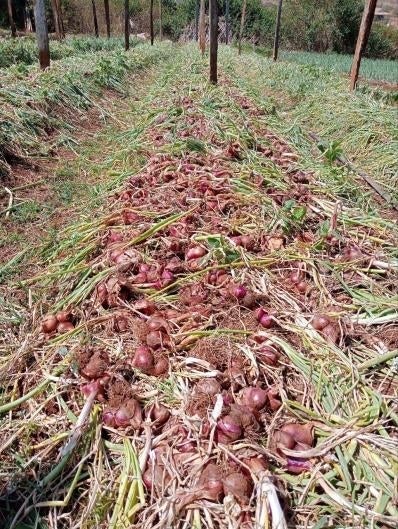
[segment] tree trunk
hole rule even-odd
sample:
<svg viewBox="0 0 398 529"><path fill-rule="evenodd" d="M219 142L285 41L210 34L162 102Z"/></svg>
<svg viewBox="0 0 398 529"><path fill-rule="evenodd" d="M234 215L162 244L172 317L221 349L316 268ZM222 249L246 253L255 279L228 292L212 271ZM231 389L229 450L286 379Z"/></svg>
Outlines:
<svg viewBox="0 0 398 529"><path fill-rule="evenodd" d="M100 37L99 36L98 22L97 15L95 0L92 0L93 21L94 23L94 30L96 38Z"/></svg>
<svg viewBox="0 0 398 529"><path fill-rule="evenodd" d="M246 14L247 0L243 0L241 18L239 35L238 48L238 53L240 56L241 52L242 40Z"/></svg>
<svg viewBox="0 0 398 529"><path fill-rule="evenodd" d="M200 0L196 0L195 13L195 40L197 43L199 36L199 23L200 5Z"/></svg>
<svg viewBox="0 0 398 529"><path fill-rule="evenodd" d="M209 8L210 30L210 83L217 84L218 79L217 72L218 50L218 0L209 0Z"/></svg>
<svg viewBox="0 0 398 529"><path fill-rule="evenodd" d="M200 6L199 27L199 46L203 55L204 55L206 47L206 38L205 17L205 0L200 0Z"/></svg>
<svg viewBox="0 0 398 529"><path fill-rule="evenodd" d="M61 37L62 39L65 38L65 30L64 26L62 13L61 0L56 0L57 8L59 23Z"/></svg>
<svg viewBox="0 0 398 529"><path fill-rule="evenodd" d="M377 0L367 0L363 13L353 61L351 71L350 90L354 90L357 83L362 56L367 44L373 21L377 2Z"/></svg>
<svg viewBox="0 0 398 529"><path fill-rule="evenodd" d="M159 37L161 41L163 38L162 20L162 0L159 0Z"/></svg>
<svg viewBox="0 0 398 529"><path fill-rule="evenodd" d="M17 34L16 31L16 26L14 20L13 13L12 0L8 0L7 2L8 8L8 13L12 37L15 38Z"/></svg>
<svg viewBox="0 0 398 529"><path fill-rule="evenodd" d="M125 36L125 50L128 51L130 46L129 37L130 33L129 26L129 0L125 0L124 5L124 20L125 24L124 28Z"/></svg>
<svg viewBox="0 0 398 529"><path fill-rule="evenodd" d="M225 41L227 45L229 44L230 24L230 0L226 0L225 15L226 32L225 37Z"/></svg>
<svg viewBox="0 0 398 529"><path fill-rule="evenodd" d="M150 33L151 45L155 44L154 43L154 27L153 10L153 5L154 1L152 0L150 0Z"/></svg>
<svg viewBox="0 0 398 529"><path fill-rule="evenodd" d="M36 38L38 46L39 54L39 60L41 69L45 69L50 66L50 54L49 47L48 28L47 24L46 17L45 5L44 0L36 0L34 8L35 21L36 33Z"/></svg>
<svg viewBox="0 0 398 529"><path fill-rule="evenodd" d="M51 0L52 12L53 12L54 22L57 39L60 40L62 39L60 23L58 8L56 0Z"/></svg>
<svg viewBox="0 0 398 529"><path fill-rule="evenodd" d="M273 60L276 61L278 57L279 44L280 30L281 19L282 7L283 0L279 0L278 6L276 23L275 32L274 42L273 55Z"/></svg>
<svg viewBox="0 0 398 529"><path fill-rule="evenodd" d="M107 37L110 38L111 34L110 16L109 5L109 0L104 0L105 16L106 21L106 25Z"/></svg>

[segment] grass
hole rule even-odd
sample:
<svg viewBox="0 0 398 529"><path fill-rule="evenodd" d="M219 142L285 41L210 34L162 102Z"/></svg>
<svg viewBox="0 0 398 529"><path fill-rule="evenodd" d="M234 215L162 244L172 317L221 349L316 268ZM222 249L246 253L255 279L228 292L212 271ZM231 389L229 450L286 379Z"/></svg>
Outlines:
<svg viewBox="0 0 398 529"><path fill-rule="evenodd" d="M101 51L111 51L122 50L124 45L123 39L119 37L113 37L109 39L104 37L99 38L89 37L68 36L64 41L51 40L50 47L51 59L56 61L70 57ZM28 36L15 39L0 39L0 68L6 68L13 67L11 71L18 73L28 72L24 67L37 63L37 44L34 36ZM132 47L136 44L133 38Z"/></svg>
<svg viewBox="0 0 398 529"><path fill-rule="evenodd" d="M326 53L307 52L299 51L281 51L280 58L289 62L306 65L312 65L322 67L337 73L349 73L351 68L353 58L352 55L339 54L330 52ZM361 67L360 76L365 79L384 81L398 84L398 66L397 61L382 59L372 59L364 57L361 63Z"/></svg>
<svg viewBox="0 0 398 529"><path fill-rule="evenodd" d="M83 56L69 58L60 61L47 71L41 72L35 67L33 76L22 80L12 73L6 76L0 88L0 176L9 173L9 159L27 160L33 156L45 154L42 138L57 130L70 131L76 118L83 115L90 108L95 106L94 97L98 97L105 88L125 94L128 90L126 76L166 57L169 52L167 45L160 47L152 47L144 45L125 54L123 51L87 53ZM110 116L104 106L101 110L105 118ZM64 136L60 141L67 141Z"/></svg>
<svg viewBox="0 0 398 529"><path fill-rule="evenodd" d="M398 177L396 154L398 147L397 125L398 108L376 90L360 87L354 94L348 90L348 82L331 71L314 65L289 64L282 61L274 62L251 53L244 56L246 60L239 63L233 62L239 70L234 74L232 65L228 69L228 73L233 76L246 92L255 98L268 114L273 126L289 137L297 149L309 153L318 148L309 140L308 133L315 132L322 140L322 151L333 152L333 145L359 168L369 174L388 190L397 202L398 196L397 191ZM319 150L319 160L323 158L321 150Z"/></svg>
<svg viewBox="0 0 398 529"><path fill-rule="evenodd" d="M304 126L325 122L334 97L350 101L341 80L333 74L285 63L275 65L250 53L240 60L233 51L222 48L219 87L207 83L207 63L194 47L175 48L157 68L157 74L125 113L123 125L103 134L89 157L79 145L78 168L103 177L97 189L103 204L94 211L84 209L78 222L65 226L42 252L41 272L25 281L26 301L8 296L4 320L10 323L0 353L4 376L1 401L3 477L7 479L7 498L0 497L5 526L15 529L21 522L46 527L56 516L63 528L105 526L176 527L238 527L240 508L233 499L223 503L196 501L179 515L179 501L196 486L196 480L209 455L229 468L232 460L240 459L241 443L213 446L202 439L203 419L186 410L198 378L218 375L200 353L200 345L217 338L213 362L244 352L247 383L278 388L283 405L276 414L267 412L259 436L250 440L250 447L267 456L269 472L252 477L256 485L247 511L259 527L272 527L269 511L279 505L277 495L285 497L289 527L395 527L398 513L395 503L398 446L394 436L398 423L390 385L396 383L396 346L386 338L397 329L398 308L394 286L397 274L397 225L353 174L333 163L339 145L326 138L327 157L307 139ZM110 265L104 241L110 227L124 235L124 247L133 247L146 263L164 259L165 225L171 226L193 210L189 224L196 227L187 244L198 240L208 251L199 271L184 270L173 283L160 291L143 287L139 293L156 301L158 307L186 312L177 293L181 287L206 281L208 271L222 269L260 295L279 323L267 332L267 339L283 353L279 366L265 367L253 352L249 311L219 300L210 318L173 324L171 334L178 352L170 351L170 373L162 380L134 371L134 392L145 406L159 400L175 410L171 423L184 426L198 450L177 462L179 433L171 428L164 437L147 423L142 430L116 431L101 424L101 403L85 402L79 391L82 381L73 356L89 342L108 351L119 380L130 348L138 343L133 325L126 333L114 333L112 325L115 314L123 309L135 322L134 299L106 309L98 305L93 290L98 282L123 277L134 280L134 274ZM315 421L316 443L303 457L310 460L310 470L297 476L288 472L271 444L275 429L288 420ZM372 134L391 134L391 108L361 92L339 111L340 128L359 113L361 119L378 114L378 122L369 124ZM75 330L42 342L37 331L43 313L71 304L78 321ZM173 474L172 484L151 492L143 487L142 472L152 461L157 446L165 446L165 471ZM147 194L142 201L137 193L134 207L145 219L125 226L121 212L132 204L120 199L122 190L140 191L140 185L129 185L130 176L142 176ZM217 199L232 201L226 210L194 209L203 200L203 192L193 195L198 179L223 188ZM340 340L329 342L311 326L312 314L325 310L340 326ZM239 249L229 240L233 232L254 235L264 245L256 252ZM287 280L286 274L302 265L311 292L301 296ZM368 258L365 263L341 261L340 254L349 245L359 245ZM380 167L378 152L365 143L363 159ZM290 176L300 169L310 180L300 189ZM307 122L299 98L306 97L314 109ZM67 189L71 170L67 168L63 173ZM316 103L322 92L326 110ZM265 154L267 146L280 156ZM233 147L238 156L228 154Z"/></svg>

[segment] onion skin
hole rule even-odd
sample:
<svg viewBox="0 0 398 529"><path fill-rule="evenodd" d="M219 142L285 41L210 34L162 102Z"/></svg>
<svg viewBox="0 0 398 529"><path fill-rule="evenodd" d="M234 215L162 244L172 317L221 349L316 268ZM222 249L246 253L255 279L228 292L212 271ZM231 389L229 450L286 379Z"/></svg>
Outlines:
<svg viewBox="0 0 398 529"><path fill-rule="evenodd" d="M75 328L73 324L71 322L65 321L67 322L59 322L57 329L58 332L63 333L69 332Z"/></svg>
<svg viewBox="0 0 398 529"><path fill-rule="evenodd" d="M163 338L163 334L161 331L157 330L158 331L152 331L148 333L146 338L146 342L148 346L149 347L156 350L162 347L164 342Z"/></svg>
<svg viewBox="0 0 398 529"><path fill-rule="evenodd" d="M163 375L168 372L169 368L169 361L165 358L163 357L158 360L155 364L152 374L155 376L159 376Z"/></svg>
<svg viewBox="0 0 398 529"><path fill-rule="evenodd" d="M203 493L203 498L214 501L219 501L223 495L223 483L221 479L222 474L221 470L217 465L213 464L208 464L205 468L202 473L199 480L200 489Z"/></svg>
<svg viewBox="0 0 398 529"><path fill-rule="evenodd" d="M143 314L151 316L156 310L156 307L154 303L150 301L145 299L142 299L137 301L134 305L134 309Z"/></svg>
<svg viewBox="0 0 398 529"><path fill-rule="evenodd" d="M268 346L262 346L258 351L256 354L260 359L263 362L268 365L273 367L277 365L279 360L280 354L273 349L272 347Z"/></svg>
<svg viewBox="0 0 398 529"><path fill-rule="evenodd" d="M243 474L239 472L233 472L224 478L223 485L224 494L227 495L229 494L233 496L237 499L239 503L244 504L248 503L251 495L252 489L252 485L249 479Z"/></svg>
<svg viewBox="0 0 398 529"><path fill-rule="evenodd" d="M311 465L309 461L304 459L288 457L287 460L287 471L292 473L295 474L300 474L306 471L307 471L311 470Z"/></svg>
<svg viewBox="0 0 398 529"><path fill-rule="evenodd" d="M55 331L57 329L58 321L56 317L56 316L51 314L46 316L41 325L41 328L42 332L48 334Z"/></svg>
<svg viewBox="0 0 398 529"><path fill-rule="evenodd" d="M281 431L290 435L296 442L303 443L307 445L312 446L314 441L313 432L313 427L312 423L301 424L297 423L287 423L281 427Z"/></svg>
<svg viewBox="0 0 398 529"><path fill-rule="evenodd" d="M221 391L221 386L219 382L213 378L203 378L196 384L195 389L198 392L213 396L219 394Z"/></svg>
<svg viewBox="0 0 398 529"><path fill-rule="evenodd" d="M248 387L243 389L241 399L242 404L253 410L257 410L258 411L262 409L265 405L267 401L267 392L260 388L252 387Z"/></svg>
<svg viewBox="0 0 398 529"><path fill-rule="evenodd" d="M155 316L153 316L147 320L147 325L149 330L151 331L155 331L162 330L166 331L168 330L168 326L167 321L163 318Z"/></svg>
<svg viewBox="0 0 398 529"><path fill-rule="evenodd" d="M281 430L279 430L274 433L273 440L273 442L278 450L278 448L287 448L291 450L293 450L294 447L296 443L293 437L288 433Z"/></svg>
<svg viewBox="0 0 398 529"><path fill-rule="evenodd" d="M170 411L162 404L157 403L159 402L155 402L151 408L150 408L148 416L153 421L159 426L163 426L168 420L170 416Z"/></svg>

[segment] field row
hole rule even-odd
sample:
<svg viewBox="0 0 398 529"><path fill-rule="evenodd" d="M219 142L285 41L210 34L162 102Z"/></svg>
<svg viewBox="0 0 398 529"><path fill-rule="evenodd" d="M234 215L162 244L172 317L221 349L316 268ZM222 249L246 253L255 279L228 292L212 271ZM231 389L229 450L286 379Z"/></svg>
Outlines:
<svg viewBox="0 0 398 529"><path fill-rule="evenodd" d="M86 160L86 172L98 165L115 175L100 209L84 214L79 222L59 232L59 244L47 249L39 274L21 282L30 292L17 310L21 321L0 348L5 378L2 406L3 491L7 490L10 529L20 522L45 524L55 512L64 527L105 525L111 529L134 524L145 529L255 527L274 526L279 515L296 528L326 522L335 526L394 527L398 514L394 501L398 419L393 407L398 305L395 288L398 265L396 224L388 207L377 205L371 192L364 195L361 179L334 164L332 157L309 142L304 127L326 118L326 110L316 106L320 94L331 112L333 96L347 101L349 95L332 75L298 66L275 65L249 54L243 62L232 50L222 48L220 86L213 87L206 82L207 65L194 47L140 48L144 64L155 56L163 59L143 99L132 101L120 130L111 138L107 154L99 161ZM375 136L392 134L393 108L359 93L339 124L379 109L379 122L370 125ZM355 160L390 167L368 147ZM308 124L299 97L317 110Z"/></svg>

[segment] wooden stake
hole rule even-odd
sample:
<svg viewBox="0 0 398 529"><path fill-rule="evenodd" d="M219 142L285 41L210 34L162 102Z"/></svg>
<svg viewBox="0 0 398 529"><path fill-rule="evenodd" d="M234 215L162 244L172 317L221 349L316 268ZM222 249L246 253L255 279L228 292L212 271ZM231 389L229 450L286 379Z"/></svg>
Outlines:
<svg viewBox="0 0 398 529"><path fill-rule="evenodd" d="M48 30L44 0L35 0L34 10L36 33L36 37L39 53L39 60L41 69L47 69L50 65L50 54L49 45Z"/></svg>
<svg viewBox="0 0 398 529"><path fill-rule="evenodd" d="M130 46L129 35L130 37L129 18L129 0L125 0L124 5L124 20L125 46L125 51L128 51Z"/></svg>
<svg viewBox="0 0 398 529"><path fill-rule="evenodd" d="M203 55L204 55L206 47L206 38L205 17L205 0L200 0L200 6L199 27L199 46Z"/></svg>
<svg viewBox="0 0 398 529"><path fill-rule="evenodd" d="M276 61L278 57L279 42L280 34L281 15L282 11L282 6L283 0L279 0L277 14L275 32L274 42L273 55L273 60Z"/></svg>
<svg viewBox="0 0 398 529"><path fill-rule="evenodd" d="M14 21L12 4L12 0L8 0L7 5L8 3L8 12L12 38L16 38L17 33L16 32L16 26Z"/></svg>
<svg viewBox="0 0 398 529"><path fill-rule="evenodd" d="M111 34L110 15L109 4L109 0L104 0L105 15L106 23L107 37L110 38Z"/></svg>
<svg viewBox="0 0 398 529"><path fill-rule="evenodd" d="M92 0L92 7L93 15L94 29L96 38L100 37L99 36L98 22L97 15L95 0Z"/></svg>
<svg viewBox="0 0 398 529"><path fill-rule="evenodd" d="M354 90L356 86L358 78L362 55L366 47L371 29L376 7L377 0L367 0L363 13L353 61L351 71L350 90Z"/></svg>
<svg viewBox="0 0 398 529"><path fill-rule="evenodd" d="M217 85L218 77L217 72L218 50L218 0L209 0L209 8L210 30L210 82Z"/></svg>
<svg viewBox="0 0 398 529"><path fill-rule="evenodd" d="M239 35L238 48L238 53L240 56L241 52L241 48L243 33L245 22L247 4L247 0L243 0L241 18Z"/></svg>
<svg viewBox="0 0 398 529"><path fill-rule="evenodd" d="M199 22L200 4L200 0L196 0L195 13L195 40L197 43L199 36Z"/></svg>
<svg viewBox="0 0 398 529"><path fill-rule="evenodd" d="M150 0L150 31L151 45L155 44L154 43L154 29L153 10L153 0Z"/></svg>

